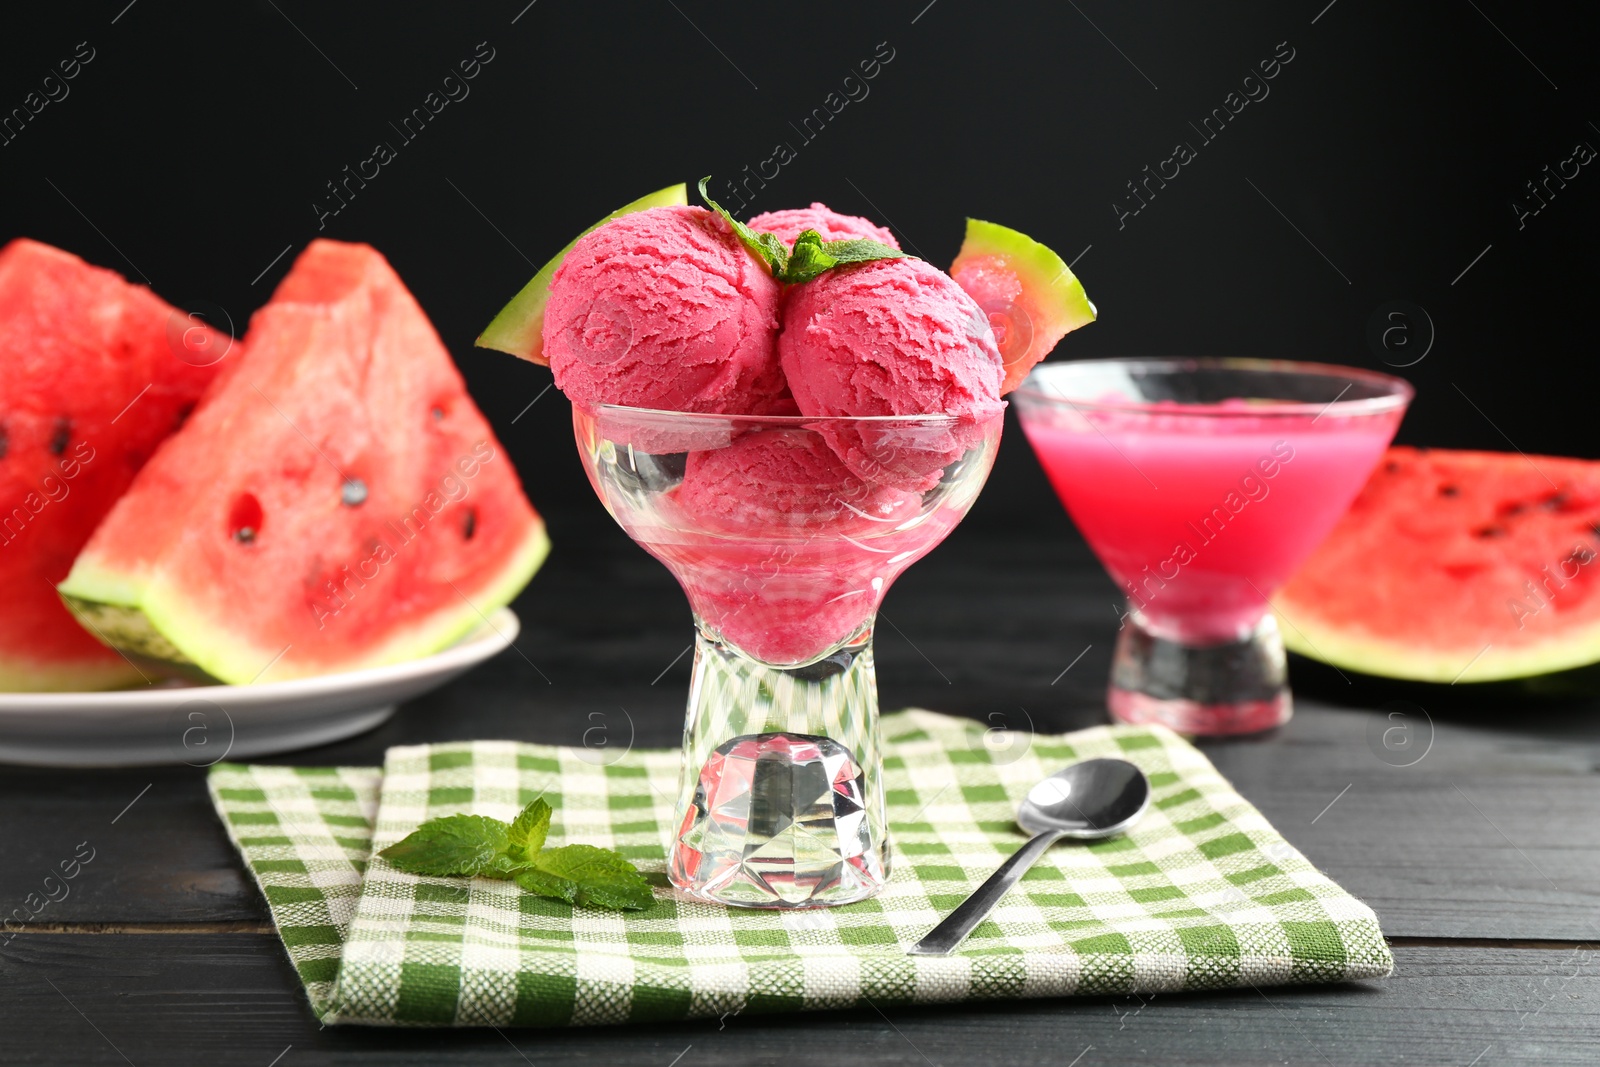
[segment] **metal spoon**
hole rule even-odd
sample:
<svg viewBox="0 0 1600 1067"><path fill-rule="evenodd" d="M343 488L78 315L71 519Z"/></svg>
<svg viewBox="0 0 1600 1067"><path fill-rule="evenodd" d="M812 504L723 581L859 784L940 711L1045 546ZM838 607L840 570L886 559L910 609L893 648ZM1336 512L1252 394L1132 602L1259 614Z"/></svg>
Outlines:
<svg viewBox="0 0 1600 1067"><path fill-rule="evenodd" d="M915 955L944 955L953 951L1048 848L1064 837L1079 840L1097 840L1112 837L1128 829L1143 815L1150 801L1150 784L1142 771L1132 763L1118 759L1092 759L1072 765L1035 784L1019 809L1018 825L1035 835L996 870L986 881L907 953Z"/></svg>

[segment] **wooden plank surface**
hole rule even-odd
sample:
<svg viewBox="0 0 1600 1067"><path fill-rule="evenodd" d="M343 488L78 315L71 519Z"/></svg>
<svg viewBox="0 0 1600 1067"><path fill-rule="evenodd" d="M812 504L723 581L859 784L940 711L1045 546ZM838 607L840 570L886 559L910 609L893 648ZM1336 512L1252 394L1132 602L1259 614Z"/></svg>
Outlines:
<svg viewBox="0 0 1600 1067"><path fill-rule="evenodd" d="M1303 696L1292 724L1265 739L1204 744L1217 766L1314 862L1375 907L1391 936L1600 939L1600 716L1593 707L1460 709L1404 707L1420 740L1431 728L1431 747L1415 766L1393 767L1368 731L1385 727L1392 708L1348 708ZM358 739L280 758L287 762L377 764L388 745L462 737L506 737L553 743L668 746L678 742L688 669L689 618L681 594L663 570L606 524L580 522L557 545L580 545L538 578L518 606L525 628L518 649L403 709L391 723ZM1061 731L1103 721L1102 691L1115 632L1109 584L1079 545L960 530L953 544L912 569L890 595L878 637L880 689L885 707L919 704L1019 730ZM204 793L202 771L193 768L73 771L0 767L0 809L7 813L0 870L0 903L20 904L54 866L86 840L97 852L66 898L38 915L41 922L262 921L266 913L227 844Z"/></svg>
<svg viewBox="0 0 1600 1067"><path fill-rule="evenodd" d="M1260 742L1207 744L1205 749L1218 766L1316 864L1377 909L1386 931L1395 936L1600 939L1600 796L1594 742L1532 738L1512 731L1438 722L1433 750L1417 767L1393 768L1373 758L1364 741L1368 713L1307 705L1280 737ZM208 803L200 770L88 772L0 770L0 809L8 813L0 875L0 900L19 904L84 840L96 851L64 901L49 904L37 918L49 922L230 921L266 918ZM527 729L509 721L532 711L495 710L475 683L419 703L382 732L396 742L424 733L432 720L451 715L461 736L516 736L576 743L601 715L628 707L637 744L667 744L678 729L678 714L645 714L598 691ZM368 738L359 752L337 754L338 761L377 762L379 739ZM504 661L484 671L528 688L516 664ZM1056 728L1040 716L1040 729Z"/></svg>
<svg viewBox="0 0 1600 1067"><path fill-rule="evenodd" d="M948 1064L978 1059L1020 1064L1173 1063L1593 1063L1600 1060L1595 951L1572 944L1600 940L1600 719L1593 706L1415 707L1354 694L1300 666L1300 709L1291 725L1264 738L1203 745L1220 769L1311 859L1375 908L1397 947L1397 976L1377 984L1134 1000L1119 998L725 1020L718 1024L499 1034L317 1030L256 893L225 840L195 767L84 771L0 767L0 902L16 906L86 840L96 851L63 900L47 905L32 928L0 947L0 1060L9 1063L257 1064L354 1063L841 1064ZM506 737L550 743L667 746L677 743L688 671L689 614L672 579L606 524L578 522L557 545L577 545L518 602L525 630L516 650L407 707L377 732L281 759L285 762L376 764L388 745L466 737ZM883 705L932 707L1023 732L1059 732L1103 721L1102 692L1115 631L1111 586L1078 544L962 529L959 543L914 567L889 597L877 644ZM1398 707L1426 755L1408 767L1380 742Z"/></svg>
<svg viewBox="0 0 1600 1067"><path fill-rule="evenodd" d="M1600 959L1593 950L1399 947L1397 975L1386 982L1163 997L1119 997L928 1008L884 1005L877 1011L758 1017L736 1016L697 1023L531 1031L437 1031L318 1028L296 990L293 974L272 935L32 935L18 935L0 951L0 995L5 1021L1 1059L10 1067L39 1064L174 1065L471 1064L738 1065L921 1067L978 1062L1059 1067L1113 1064L1471 1064L1591 1065L1600 1057Z"/></svg>

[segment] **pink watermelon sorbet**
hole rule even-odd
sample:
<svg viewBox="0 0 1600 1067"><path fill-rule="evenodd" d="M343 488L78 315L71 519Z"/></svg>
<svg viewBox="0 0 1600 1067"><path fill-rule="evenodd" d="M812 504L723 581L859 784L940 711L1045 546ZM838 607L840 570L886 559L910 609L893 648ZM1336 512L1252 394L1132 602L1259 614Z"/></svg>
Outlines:
<svg viewBox="0 0 1600 1067"><path fill-rule="evenodd" d="M773 233L791 247L801 232L808 230L816 230L824 242L858 239L870 239L896 249L901 247L891 232L863 217L843 215L833 211L822 203L814 202L808 208L788 209L761 214L750 219L747 224L753 231Z"/></svg>
<svg viewBox="0 0 1600 1067"><path fill-rule="evenodd" d="M808 416L880 416L944 414L955 418L954 424L930 426L914 435L897 430L877 435L864 426L827 428L822 431L848 468L861 477L917 492L936 485L944 468L983 437L979 423L1004 409L999 395L1005 369L986 314L949 276L923 261L904 257L833 270L789 292L777 345L785 377L801 413Z"/></svg>
<svg viewBox="0 0 1600 1067"><path fill-rule="evenodd" d="M683 482L677 491L677 502L699 525L746 533L780 529L807 529L828 523L831 530L860 533L885 523L892 524L916 513L917 495L863 481L850 472L821 437L804 429L765 429L748 433L724 448L689 453Z"/></svg>
<svg viewBox="0 0 1600 1067"><path fill-rule="evenodd" d="M743 247L726 222L706 208L670 205L619 217L580 239L552 278L543 331L544 350L558 388L585 411L603 403L668 410L730 414L764 414L789 409L775 346L783 289L760 260Z"/></svg>
<svg viewBox="0 0 1600 1067"><path fill-rule="evenodd" d="M670 567L683 587L697 617L729 643L761 662L783 666L812 662L838 648L870 624L894 578L946 535L960 516L938 512L918 526L916 535L871 542L874 548L905 553L893 565L882 562L888 557L869 553L828 531L806 541L740 540L694 544L684 540L658 544L640 543Z"/></svg>
<svg viewBox="0 0 1600 1067"><path fill-rule="evenodd" d="M948 275L920 259L900 258L835 269L794 288L788 296L777 346L785 376L801 413L810 416L868 416L942 414L977 419L999 411L1003 364L985 313Z"/></svg>
<svg viewBox="0 0 1600 1067"><path fill-rule="evenodd" d="M801 663L834 646L865 626L881 600L885 552L861 549L919 512L918 495L864 482L849 471L819 435L797 427L751 431L724 448L689 453L683 482L674 493L683 528L699 531L667 550L699 616L736 647L768 663Z"/></svg>
<svg viewBox="0 0 1600 1067"><path fill-rule="evenodd" d="M619 217L580 239L552 279L543 340L556 383L578 408L579 440L595 456L599 440L649 454L686 453L681 483L651 492L612 493L603 478L594 483L630 534L673 570L702 622L747 654L772 665L809 663L867 628L893 578L942 539L965 511L929 496L949 466L996 431L1004 367L986 314L947 274L916 258L887 259L838 269L785 289L718 216L696 207L663 207ZM791 243L803 230L814 229L827 241L866 238L898 249L893 233L867 220L838 214L819 204L754 217L749 225ZM758 418L693 419L666 411ZM945 416L889 422L869 421L880 416ZM603 404L660 411L595 410Z"/></svg>

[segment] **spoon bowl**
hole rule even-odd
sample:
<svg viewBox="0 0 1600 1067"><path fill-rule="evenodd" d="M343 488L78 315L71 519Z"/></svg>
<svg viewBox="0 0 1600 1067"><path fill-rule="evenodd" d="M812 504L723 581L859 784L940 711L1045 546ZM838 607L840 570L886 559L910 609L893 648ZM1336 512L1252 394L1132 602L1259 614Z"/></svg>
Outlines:
<svg viewBox="0 0 1600 1067"><path fill-rule="evenodd" d="M1031 788L1019 810L1017 824L1033 835L1057 830L1062 836L1076 840L1096 840L1122 833L1143 815L1150 801L1149 781L1138 767L1123 759L1098 758L1074 764L1042 780Z"/></svg>
<svg viewBox="0 0 1600 1067"><path fill-rule="evenodd" d="M1063 838L1086 841L1110 838L1130 828L1147 810L1151 797L1149 781L1138 767L1123 759L1097 758L1076 763L1034 784L1019 809L1018 824L1033 836L962 903L907 952L913 955L947 955L969 934L1049 847Z"/></svg>

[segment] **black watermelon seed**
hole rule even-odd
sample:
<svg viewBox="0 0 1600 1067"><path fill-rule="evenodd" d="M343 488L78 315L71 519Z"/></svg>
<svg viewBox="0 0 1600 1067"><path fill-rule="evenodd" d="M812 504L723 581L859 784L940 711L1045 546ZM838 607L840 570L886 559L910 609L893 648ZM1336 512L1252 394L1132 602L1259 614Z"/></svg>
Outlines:
<svg viewBox="0 0 1600 1067"><path fill-rule="evenodd" d="M0 425L0 459L6 458L9 448L9 436L7 428L3 425Z"/></svg>
<svg viewBox="0 0 1600 1067"><path fill-rule="evenodd" d="M71 439L71 420L66 418L59 418L55 424L54 430L48 446L51 453L58 456L64 454L67 446Z"/></svg>
<svg viewBox="0 0 1600 1067"><path fill-rule="evenodd" d="M475 534L477 522L477 513L475 508L468 508L463 524L463 536L464 540L472 540Z"/></svg>
<svg viewBox="0 0 1600 1067"><path fill-rule="evenodd" d="M1473 531L1473 535L1481 539L1493 539L1506 536L1508 532L1505 527L1497 525L1491 525L1478 528Z"/></svg>
<svg viewBox="0 0 1600 1067"><path fill-rule="evenodd" d="M256 532L253 527L245 526L238 529L234 532L234 539L240 543L246 544L253 543L256 537Z"/></svg>
<svg viewBox="0 0 1600 1067"><path fill-rule="evenodd" d="M345 480L341 487L341 503L345 506L354 507L363 504L368 496L368 490L364 481L358 478L353 478Z"/></svg>
<svg viewBox="0 0 1600 1067"><path fill-rule="evenodd" d="M1438 490L1439 495L1445 497L1454 497L1459 496L1460 491L1458 486L1448 485L1441 485Z"/></svg>

